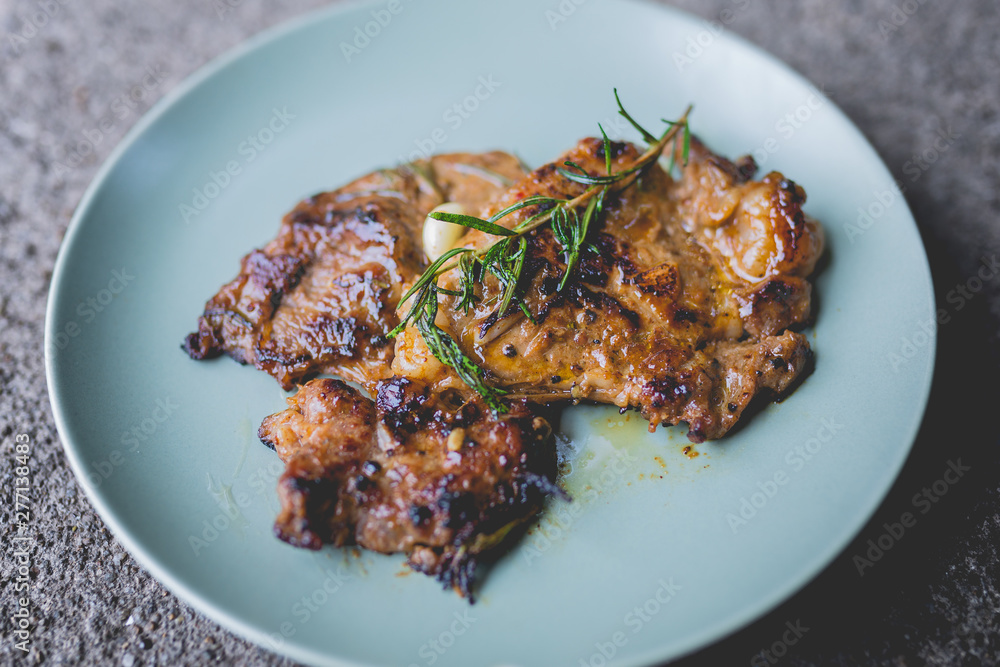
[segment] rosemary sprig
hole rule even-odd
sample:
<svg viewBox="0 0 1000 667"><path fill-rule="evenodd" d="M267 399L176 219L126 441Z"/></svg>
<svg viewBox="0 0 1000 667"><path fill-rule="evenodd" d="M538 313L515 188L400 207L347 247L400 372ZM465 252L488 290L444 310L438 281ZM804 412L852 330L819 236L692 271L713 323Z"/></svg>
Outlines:
<svg viewBox="0 0 1000 667"><path fill-rule="evenodd" d="M474 216L442 212L438 211L431 216L435 219L475 229L497 236L515 236L516 232L498 225L490 220L484 220Z"/></svg>
<svg viewBox="0 0 1000 667"><path fill-rule="evenodd" d="M481 395L488 406L495 413L505 413L507 409L502 400L502 396L508 392L485 383L483 369L468 358L463 352L457 342L447 333L438 327L435 322L438 309L437 290L428 287L424 297L416 304L421 312L414 320L415 325L426 344L435 357L452 368L467 385Z"/></svg>
<svg viewBox="0 0 1000 667"><path fill-rule="evenodd" d="M602 212L604 194L603 190L597 197L592 198L589 202L582 218L577 215L575 209L562 209L552 216L551 227L556 239L563 247L566 258L566 267L557 290L561 292L578 261L582 245L585 241L592 220Z"/></svg>
<svg viewBox="0 0 1000 667"><path fill-rule="evenodd" d="M418 330L431 353L439 360L452 368L467 385L478 393L495 413L507 412L502 397L508 392L486 383L484 370L469 358L454 339L436 324L439 293L458 298L457 308L467 313L478 299L475 289L487 272L496 278L501 288L496 313L497 318L505 316L516 298L522 312L530 321L531 315L519 293L523 286L521 279L527 254L527 234L548 222L564 254L566 265L558 290L564 289L578 262L593 223L601 215L606 197L626 189L655 161L672 141L670 172L678 152L677 139L681 139L681 162L687 164L690 144L688 120L690 106L678 121L663 121L669 126L659 139L637 123L625 109L615 88L614 93L619 112L640 134L649 147L630 167L616 173L612 171L611 142L601 125L606 175L591 174L578 164L568 161L556 171L565 178L589 186L582 194L570 200L543 196L527 197L485 219L442 212L431 213L430 217L487 233L502 238L483 249L455 248L445 253L430 265L401 299L398 308L412 298L414 302L399 324L388 336L394 337L412 324ZM517 211L532 206L538 207L535 213L511 228L500 226L498 221ZM450 290L437 286L438 276L459 268L459 290Z"/></svg>

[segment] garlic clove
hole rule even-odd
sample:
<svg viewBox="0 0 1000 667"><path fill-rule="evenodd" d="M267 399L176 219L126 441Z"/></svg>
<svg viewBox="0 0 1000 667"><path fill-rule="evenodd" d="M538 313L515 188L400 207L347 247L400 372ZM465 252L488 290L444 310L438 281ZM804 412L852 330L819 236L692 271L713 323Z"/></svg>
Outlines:
<svg viewBox="0 0 1000 667"><path fill-rule="evenodd" d="M432 262L453 247L467 230L463 226L432 218L428 215L424 223L422 231L422 237L425 254ZM440 212L463 215L467 213L462 204L455 202L446 202L432 209L431 213Z"/></svg>

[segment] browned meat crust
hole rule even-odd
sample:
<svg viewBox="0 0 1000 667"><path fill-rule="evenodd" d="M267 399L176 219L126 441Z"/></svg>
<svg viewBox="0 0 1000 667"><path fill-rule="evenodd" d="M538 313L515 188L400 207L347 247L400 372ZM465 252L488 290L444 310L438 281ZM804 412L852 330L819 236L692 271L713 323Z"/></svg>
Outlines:
<svg viewBox="0 0 1000 667"><path fill-rule="evenodd" d="M339 190L307 199L285 217L278 238L244 258L240 275L211 299L185 348L194 359L226 354L273 374L285 388L320 371L357 381L376 397L373 402L337 380L312 380L288 401L289 409L265 419L259 435L287 464L278 487L282 508L274 529L280 538L299 547L355 544L384 553L405 552L409 564L467 595L477 559L538 510L546 493L555 491L555 454L547 422L533 414L528 401L591 400L639 410L651 425L687 423L691 441L720 437L733 427L754 398L781 395L801 377L811 354L806 338L794 330L810 320L812 271L824 245L820 226L802 213L804 190L775 171L754 182L752 159L733 162L714 155L695 139L682 179L676 180L655 164L630 188L608 199L572 278L559 290L567 263L549 227L530 232L519 298L531 316L516 308L498 318L499 285L491 274L478 281L478 302L467 314L445 295L436 320L486 372L489 383L509 390L510 412L497 416L446 366L435 359L412 326L389 345L386 336L400 321L394 309L401 295L426 267L419 241L424 216L435 205L452 200L485 217L531 195L574 198L585 188L557 173L557 166L570 159L595 175L606 168L603 142L587 138L558 160L524 176L515 158L505 154L439 156L408 169L377 172ZM639 151L629 143L613 143L611 158L617 172L635 160ZM472 230L460 243L481 249L497 238ZM509 228L539 211L527 206L501 221ZM454 290L458 278L454 271L441 277L441 288Z"/></svg>
<svg viewBox="0 0 1000 667"><path fill-rule="evenodd" d="M463 154L441 155L403 168L375 172L333 192L326 192L304 200L284 217L277 239L242 259L240 274L207 302L196 332L187 337L184 348L193 359L207 359L225 353L243 364L252 364L274 376L285 389L317 373L332 373L368 386L389 375L394 346L386 335L399 323L395 310L404 283L410 283L426 266L420 241L422 223L430 209L446 200L458 201L473 211L477 211L508 183L524 175L517 158L504 153L494 152L477 155Z"/></svg>
<svg viewBox="0 0 1000 667"><path fill-rule="evenodd" d="M560 292L557 287L566 265L550 227L541 227L530 234L522 294L531 319L516 308L500 319L496 312L500 287L491 274L481 282L478 305L465 315L450 296L443 300L437 323L460 342L467 355L486 369L491 382L532 400L587 399L639 410L651 425L687 422L691 441L721 437L731 428L757 393L784 391L805 368L810 348L804 336L787 329L805 324L810 314L810 285L807 279L824 245L818 225L803 214L804 190L775 171L754 182L752 159L736 164L715 156L694 140L689 164L678 182L655 164L636 185L608 201L590 252L585 253L572 280ZM532 195L573 198L586 188L558 174L555 167L570 159L596 175L606 168L602 141L589 138L555 162L539 168L499 198L488 213ZM439 390L462 386L455 374L431 357L418 332L411 328L397 342L393 370L398 374L421 379ZM629 143L612 144L616 172L637 158L638 150ZM474 230L463 239L464 246L478 248L493 243L495 238ZM501 220L508 228L538 212L537 206L525 208ZM456 289L457 271L442 277L442 287Z"/></svg>
<svg viewBox="0 0 1000 667"><path fill-rule="evenodd" d="M355 544L383 553L408 553L410 567L431 575L468 596L475 566L480 555L497 545L512 527L537 514L546 493L555 489L556 462L547 421L532 414L523 402L516 403L508 413L495 418L476 397L461 400L452 393L441 396L417 381L396 377L378 383L374 403L340 381L319 378L306 384L289 401L289 409L266 418L258 431L262 441L275 448L287 467L278 484L282 508L274 527L278 537L296 546L317 549L323 544Z"/></svg>

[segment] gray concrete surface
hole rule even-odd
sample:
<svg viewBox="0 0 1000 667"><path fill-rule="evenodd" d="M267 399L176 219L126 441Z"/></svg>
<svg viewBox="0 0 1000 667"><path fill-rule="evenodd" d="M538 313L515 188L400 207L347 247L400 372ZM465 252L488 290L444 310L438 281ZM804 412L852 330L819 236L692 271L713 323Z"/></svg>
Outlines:
<svg viewBox="0 0 1000 667"><path fill-rule="evenodd" d="M936 381L928 414L910 461L882 509L847 551L811 585L765 618L681 664L900 665L992 665L1000 663L1000 497L995 346L1000 316L1000 281L989 280L958 309L948 295L973 277L983 257L1000 251L1000 118L1000 6L993 0L875 0L805 0L682 0L672 3L710 19L731 18L726 27L777 55L825 89L871 140L898 178L917 178L907 194L930 254L939 301L954 317L941 331ZM74 208L105 157L148 107L196 69L262 29L324 4L319 0L176 0L167 4L126 0L0 0L0 478L3 482L0 571L0 664L198 665L203 664L277 665L288 662L227 632L167 592L117 544L85 498L67 465L53 424L44 379L42 336L46 293L56 254ZM13 646L16 573L13 510L16 435L30 434L34 541L30 549L31 651L24 655ZM940 476L948 461L959 458L972 469L876 566L859 577L852 558L911 506L911 497ZM158 67L166 78L124 118L114 122L91 154L67 170L55 168L120 97L143 79L148 67ZM954 136L944 151L914 167L913 156L928 152L942 126ZM793 646L779 646L788 622L809 629ZM541 0L540 9L559 5Z"/></svg>

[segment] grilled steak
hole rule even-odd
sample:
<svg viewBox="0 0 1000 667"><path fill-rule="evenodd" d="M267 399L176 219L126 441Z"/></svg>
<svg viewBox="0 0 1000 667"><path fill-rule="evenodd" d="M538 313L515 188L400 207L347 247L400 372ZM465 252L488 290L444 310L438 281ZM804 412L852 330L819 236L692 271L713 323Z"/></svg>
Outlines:
<svg viewBox="0 0 1000 667"><path fill-rule="evenodd" d="M397 169L377 171L335 191L322 193L303 201L284 217L277 239L243 258L239 275L209 300L198 322L198 331L188 336L184 348L193 359L207 359L225 353L243 364L251 364L273 375L285 389L317 373L332 373L369 387L388 375L394 347L386 335L399 323L395 310L404 285L422 273L425 263L420 240L423 221L433 207L447 200L460 202L471 211L478 211L507 183L524 175L518 160L509 154L497 152L474 155L464 154L441 155Z"/></svg>
<svg viewBox="0 0 1000 667"><path fill-rule="evenodd" d="M556 458L547 421L532 414L521 401L506 414L494 417L475 395L435 394L419 381L396 377L378 383L374 402L336 379L317 379L306 384L289 401L289 409L266 418L258 431L262 441L274 448L287 467L278 484L282 508L274 527L278 537L296 546L317 549L323 544L355 544L383 553L405 552L413 569L435 576L446 585L468 596L475 566L480 556L500 542L514 526L537 514L546 493L555 489Z"/></svg>
<svg viewBox="0 0 1000 667"><path fill-rule="evenodd" d="M676 181L654 164L635 185L608 200L592 234L592 245L563 289L557 289L567 263L549 225L530 232L520 294L531 318L516 307L498 317L501 286L489 272L477 286L478 303L467 313L457 306L458 297L443 296L437 321L486 372L490 383L532 400L586 399L639 410L651 425L687 422L692 442L725 435L756 394L784 392L805 368L810 349L804 336L788 329L806 323L810 310L810 275L824 244L819 226L802 213L803 189L774 171L759 181L749 180L756 168L749 158L737 163L719 158L695 140L682 178ZM571 200L587 188L558 174L556 166L571 160L592 174L604 172L605 160L603 142L589 138L555 162L539 168L498 198L487 214L497 211L527 197L541 195ZM418 332L410 327L397 341L393 372L423 381L439 391L463 386L453 371L433 358ZM640 153L629 143L611 144L616 172L633 163ZM497 237L473 230L461 242L465 247L482 248L495 242ZM500 220L508 229L540 211L531 205ZM456 290L458 270L441 277L443 288Z"/></svg>
<svg viewBox="0 0 1000 667"><path fill-rule="evenodd" d="M244 258L239 276L211 299L184 348L196 360L226 354L271 373L286 388L322 372L363 384L374 401L335 379L311 380L288 400L289 408L265 419L258 434L287 464L278 486L282 509L274 527L279 538L299 547L354 544L384 553L406 553L409 565L468 595L476 562L518 524L538 513L546 493L555 492L555 453L548 424L534 412L541 402L591 400L639 410L651 425L687 423L691 441L721 437L734 426L754 398L781 395L803 374L811 354L806 338L796 331L811 318L811 274L824 245L820 227L803 213L804 190L775 171L752 181L756 167L749 157L735 163L715 155L696 140L679 180L654 163L632 186L609 196L588 234L589 245L563 286L568 259L549 225L529 232L515 307L498 313L501 287L493 274L480 272L471 309L458 308L458 270L443 274L436 325L452 336L467 357L484 370L487 382L507 391L508 412L496 415L450 368L434 357L415 327L406 327L393 343L386 337L400 321L396 303L427 267L420 241L423 219L434 206L452 200L484 218L532 195L571 199L587 188L556 171L567 160L596 175L606 168L604 142L587 138L558 160L525 175L514 157L501 153L438 156L404 168L373 173L337 191L309 198L285 216L277 239ZM615 173L632 165L640 153L631 143L609 145ZM472 230L458 244L482 250L498 237ZM532 204L500 220L509 229L541 211Z"/></svg>

